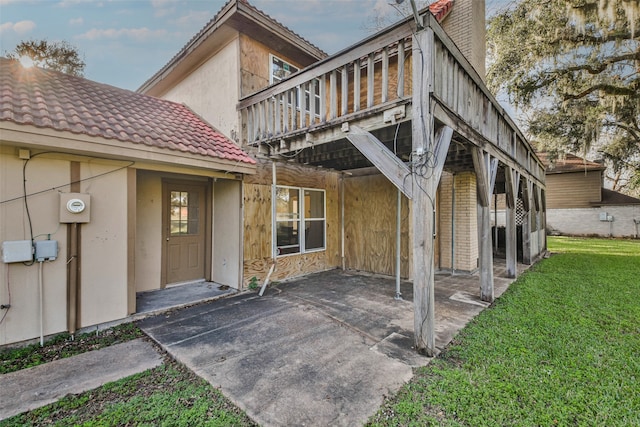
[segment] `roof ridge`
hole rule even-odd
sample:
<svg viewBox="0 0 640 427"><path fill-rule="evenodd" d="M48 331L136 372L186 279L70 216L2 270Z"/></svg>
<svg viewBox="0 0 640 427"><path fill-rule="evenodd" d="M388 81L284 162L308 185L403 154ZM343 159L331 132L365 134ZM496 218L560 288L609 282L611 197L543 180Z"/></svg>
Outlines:
<svg viewBox="0 0 640 427"><path fill-rule="evenodd" d="M249 3L249 0L228 0L204 26L184 44L175 55L155 73L151 76L138 87L137 91L139 91L153 81L181 57L187 53L189 47L204 35L221 17L224 11L231 8L233 4L237 5L241 4L256 12L285 31L293 35L325 55L328 55L324 51L308 40L275 19L260 9Z"/></svg>

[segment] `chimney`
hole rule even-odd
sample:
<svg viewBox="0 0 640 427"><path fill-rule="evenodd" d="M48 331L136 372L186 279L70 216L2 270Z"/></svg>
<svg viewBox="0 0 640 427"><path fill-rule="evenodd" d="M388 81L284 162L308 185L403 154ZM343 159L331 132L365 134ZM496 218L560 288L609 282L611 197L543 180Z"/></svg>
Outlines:
<svg viewBox="0 0 640 427"><path fill-rule="evenodd" d="M442 23L443 28L463 54L469 61L484 81L485 77L486 37L485 0L454 0L453 8Z"/></svg>

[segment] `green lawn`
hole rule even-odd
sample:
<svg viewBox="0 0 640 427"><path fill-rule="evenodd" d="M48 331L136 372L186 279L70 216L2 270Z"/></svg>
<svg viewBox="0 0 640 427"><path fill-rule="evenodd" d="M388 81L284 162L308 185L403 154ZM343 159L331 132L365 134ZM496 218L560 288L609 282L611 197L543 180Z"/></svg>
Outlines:
<svg viewBox="0 0 640 427"><path fill-rule="evenodd" d="M395 396L387 400L369 424L375 426L423 426L434 425L457 426L630 426L640 425L640 241L595 239L549 238L549 249L556 254L542 261L520 277L492 307L484 311L459 334L449 348L428 366L417 370L414 379ZM136 425L200 426L253 425L252 421L215 389L183 367L168 359L162 366L79 395L71 395L54 404L0 422L0 427L30 425L87 426ZM119 341L138 336L135 329L123 328ZM16 359L5 355L5 361Z"/></svg>
<svg viewBox="0 0 640 427"><path fill-rule="evenodd" d="M554 426L623 426L640 425L640 241L566 238L549 238L548 249L556 254L539 263L520 277L500 299L461 331L449 348L429 366L417 370L414 379L395 396L387 401L369 424L376 426L420 426L433 425L456 426Z"/></svg>
<svg viewBox="0 0 640 427"><path fill-rule="evenodd" d="M255 426L253 422L216 389L184 367L174 362L170 361L161 366L77 395L68 395L56 403L1 421L0 426L7 427L52 425L57 426L182 426L186 427L199 426Z"/></svg>

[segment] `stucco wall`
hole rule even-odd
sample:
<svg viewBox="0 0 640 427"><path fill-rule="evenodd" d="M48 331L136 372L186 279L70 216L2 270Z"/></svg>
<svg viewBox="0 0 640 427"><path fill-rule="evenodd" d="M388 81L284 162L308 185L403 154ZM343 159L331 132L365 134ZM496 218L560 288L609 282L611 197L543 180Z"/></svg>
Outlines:
<svg viewBox="0 0 640 427"><path fill-rule="evenodd" d="M162 213L162 190L161 175L153 172L138 171L137 177L136 234L136 244L135 249L136 259L135 278L136 292L148 291L160 288L161 277Z"/></svg>
<svg viewBox="0 0 640 427"><path fill-rule="evenodd" d="M240 269L241 247L242 243L241 238L242 213L241 209L242 201L242 182L220 179L215 182L213 190L213 234L212 239L213 243L212 258L212 280L217 283L237 288L241 288Z"/></svg>
<svg viewBox="0 0 640 427"><path fill-rule="evenodd" d="M34 236L38 236L36 240L45 240L48 236L59 243L59 258L55 261L43 263L44 315L44 335L66 331L66 225L60 225L58 221L59 196L57 191L46 191L28 198L29 210L31 216ZM34 338L40 335L39 293L38 276L39 263L27 267L22 263L7 264L0 262L0 304L11 304L10 310L0 310L0 319L7 314L0 326L0 345ZM18 158L16 149L1 146L0 159L0 229L0 242L30 239L29 224L22 194L22 172L24 161ZM28 164L26 170L28 194L52 188L69 182L69 162L64 160L53 160L35 156Z"/></svg>
<svg viewBox="0 0 640 427"><path fill-rule="evenodd" d="M239 98L239 55L238 40L234 40L222 48L174 87L165 94L162 98L185 104L193 110L225 135L234 139L238 132L238 114L236 110L236 104Z"/></svg>
<svg viewBox="0 0 640 427"><path fill-rule="evenodd" d="M81 192L91 194L91 222L81 225L81 303L80 318L82 327L93 325L126 317L127 312L127 169L114 170L119 167L109 164L88 162L81 164ZM96 179L87 179L100 174L106 174Z"/></svg>
<svg viewBox="0 0 640 427"><path fill-rule="evenodd" d="M55 153L36 155L32 152L26 168L28 202L35 241L49 239L58 241L58 259L43 263L44 313L44 336L67 331L67 225L59 223L60 192L65 193L70 191L71 160L80 162L81 192L91 194L91 217L89 223L81 225L80 288L81 308L79 313L81 326L88 326L125 317L127 305L127 172L122 163L67 156ZM0 303L12 305L0 327L0 345L36 338L40 335L38 276L39 263L29 266L22 263L0 264ZM22 172L24 161L17 156L17 148L3 147L0 152L0 223L0 242L30 239L29 223L22 195ZM0 311L0 318L6 313Z"/></svg>
<svg viewBox="0 0 640 427"><path fill-rule="evenodd" d="M640 221L640 205L630 205L628 206L612 206L589 208L565 209L549 209L547 212L547 226L550 231L555 231L563 234L574 235L592 235L622 237L635 237L640 230L640 225L636 225L633 220L635 219ZM600 213L605 212L613 217L613 222L600 221Z"/></svg>

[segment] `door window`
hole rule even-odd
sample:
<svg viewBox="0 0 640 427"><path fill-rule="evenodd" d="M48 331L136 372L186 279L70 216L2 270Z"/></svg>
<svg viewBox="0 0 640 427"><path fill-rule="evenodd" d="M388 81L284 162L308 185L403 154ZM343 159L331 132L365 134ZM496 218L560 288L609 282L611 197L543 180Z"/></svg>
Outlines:
<svg viewBox="0 0 640 427"><path fill-rule="evenodd" d="M170 191L170 236L189 235L199 234L199 198L197 192L179 191Z"/></svg>

